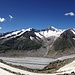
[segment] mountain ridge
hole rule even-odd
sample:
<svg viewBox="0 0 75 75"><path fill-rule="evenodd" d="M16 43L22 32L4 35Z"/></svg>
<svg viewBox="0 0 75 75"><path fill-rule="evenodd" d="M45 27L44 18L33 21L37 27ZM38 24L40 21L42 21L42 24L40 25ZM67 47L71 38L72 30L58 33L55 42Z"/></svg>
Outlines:
<svg viewBox="0 0 75 75"><path fill-rule="evenodd" d="M41 56L45 57L44 56L50 57L53 56L51 57L59 56L56 54L60 54L58 55L60 56L66 54L64 55L69 54L75 53L75 44L74 46L75 42L75 29L73 28L69 28L64 30L58 29L52 26L48 26L50 27L41 30L37 30L32 28L24 29L11 32L3 33L5 34L0 35L0 52L1 54L5 53L4 54L8 52L6 51L10 51L10 53L12 54L11 52L14 51L20 51L20 52L24 51L26 53L22 55L28 56ZM73 52L70 51L73 50ZM31 55L29 54L30 52L31 54ZM23 54L19 54L21 55Z"/></svg>
<svg viewBox="0 0 75 75"><path fill-rule="evenodd" d="M40 30L39 30L31 28L19 30L8 32L1 34L1 35L6 37L3 38L5 38L9 36L14 35L21 33L22 34L27 31L32 31L36 32L47 31L48 33L49 29L51 31L57 31L55 32L61 31L59 32L63 31L52 26L48 26L50 27ZM7 34L8 34L10 35L5 36ZM11 34L9 34L10 32ZM4 37L0 37L2 38Z"/></svg>

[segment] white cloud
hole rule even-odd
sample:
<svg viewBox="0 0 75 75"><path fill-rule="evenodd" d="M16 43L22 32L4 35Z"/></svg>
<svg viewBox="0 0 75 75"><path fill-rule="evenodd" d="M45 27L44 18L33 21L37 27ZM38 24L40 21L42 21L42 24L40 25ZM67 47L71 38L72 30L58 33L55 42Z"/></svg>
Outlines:
<svg viewBox="0 0 75 75"><path fill-rule="evenodd" d="M75 16L74 12L68 12L70 13L65 13L65 16Z"/></svg>
<svg viewBox="0 0 75 75"><path fill-rule="evenodd" d="M4 22L5 20L5 18L0 18L0 22Z"/></svg>
<svg viewBox="0 0 75 75"><path fill-rule="evenodd" d="M9 15L10 20L13 19L13 16L11 15Z"/></svg>
<svg viewBox="0 0 75 75"><path fill-rule="evenodd" d="M3 27L0 27L0 31L2 28Z"/></svg>

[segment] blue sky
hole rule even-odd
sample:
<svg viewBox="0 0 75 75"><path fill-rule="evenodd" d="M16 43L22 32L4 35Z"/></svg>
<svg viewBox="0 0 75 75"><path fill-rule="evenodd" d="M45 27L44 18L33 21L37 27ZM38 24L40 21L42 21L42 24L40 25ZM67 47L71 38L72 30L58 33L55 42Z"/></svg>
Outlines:
<svg viewBox="0 0 75 75"><path fill-rule="evenodd" d="M40 29L47 28L49 26L53 26L57 28L63 29L70 28L75 28L75 0L0 0L0 32L5 32L10 31L23 29L30 28Z"/></svg>

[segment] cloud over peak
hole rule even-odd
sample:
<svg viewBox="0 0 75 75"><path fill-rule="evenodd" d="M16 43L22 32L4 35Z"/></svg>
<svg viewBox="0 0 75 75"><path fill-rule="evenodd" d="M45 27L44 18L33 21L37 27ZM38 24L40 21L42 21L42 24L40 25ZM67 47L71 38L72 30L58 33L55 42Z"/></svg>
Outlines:
<svg viewBox="0 0 75 75"><path fill-rule="evenodd" d="M0 18L0 22L4 22L5 20L5 18Z"/></svg>
<svg viewBox="0 0 75 75"><path fill-rule="evenodd" d="M63 14L66 16L75 16L74 12L70 12L68 13Z"/></svg>

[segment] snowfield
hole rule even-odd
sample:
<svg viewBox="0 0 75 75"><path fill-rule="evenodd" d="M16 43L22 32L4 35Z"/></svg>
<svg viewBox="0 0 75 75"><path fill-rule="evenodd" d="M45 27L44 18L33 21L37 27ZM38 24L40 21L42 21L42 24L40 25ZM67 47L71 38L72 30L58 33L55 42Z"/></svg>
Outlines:
<svg viewBox="0 0 75 75"><path fill-rule="evenodd" d="M9 72L4 70L0 68L0 75L17 75L15 74L9 73Z"/></svg>

